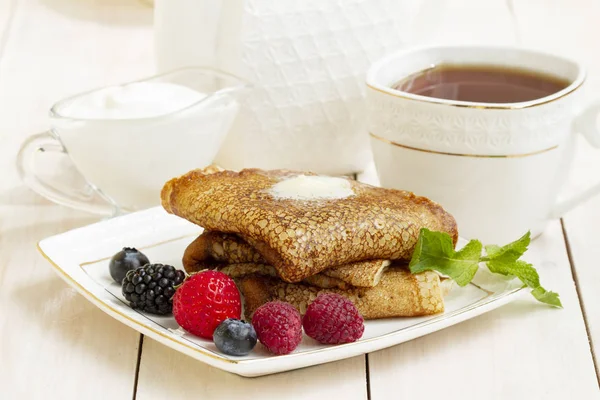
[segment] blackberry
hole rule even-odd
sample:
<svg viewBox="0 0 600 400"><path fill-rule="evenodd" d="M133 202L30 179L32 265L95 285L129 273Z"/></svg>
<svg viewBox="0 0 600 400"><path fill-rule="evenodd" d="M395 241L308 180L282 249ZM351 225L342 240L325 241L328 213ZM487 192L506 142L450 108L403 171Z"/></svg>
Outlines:
<svg viewBox="0 0 600 400"><path fill-rule="evenodd" d="M175 269L172 265L154 264L148 264L144 266L128 272L122 282L122 293L133 309L138 309L142 311L162 315L172 313L172 298L175 292L175 287L183 283L185 276L185 272Z"/></svg>

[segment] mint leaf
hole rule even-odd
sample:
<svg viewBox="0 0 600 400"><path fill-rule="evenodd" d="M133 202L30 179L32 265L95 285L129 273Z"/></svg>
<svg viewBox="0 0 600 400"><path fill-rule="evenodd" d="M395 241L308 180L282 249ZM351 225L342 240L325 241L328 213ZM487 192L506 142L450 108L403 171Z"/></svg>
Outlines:
<svg viewBox="0 0 600 400"><path fill-rule="evenodd" d="M460 286L464 286L471 282L479 267L479 262L485 262L490 272L508 276L513 276L518 278L528 287L533 289L531 293L538 301L557 307L562 307L558 294L544 289L540 284L539 274L531 264L519 259L527 250L531 240L529 231L517 240L504 246L490 245L485 246L487 256L481 257L482 245L478 240L472 240L459 251L455 251L452 239L447 233L432 231L422 227L409 267L411 273L417 273L429 270L434 270L453 279Z"/></svg>
<svg viewBox="0 0 600 400"><path fill-rule="evenodd" d="M483 257L481 261L497 260L506 263L513 262L519 259L527 250L530 243L530 231L517 240L502 247L494 245L489 245L485 246L487 257Z"/></svg>
<svg viewBox="0 0 600 400"><path fill-rule="evenodd" d="M526 286L535 288L540 286L539 275L533 266L525 261L519 260L508 262L504 260L492 260L487 262L488 269L492 272L507 276L511 275L520 279Z"/></svg>
<svg viewBox="0 0 600 400"><path fill-rule="evenodd" d="M491 272L501 274L507 276L514 276L521 280L526 286L534 289L531 293L538 301L561 308L562 306L557 293L547 291L541 286L539 275L535 268L531 264L518 259L527 251L530 241L530 232L528 232L519 239L502 247L491 245L485 246L487 257L482 257L482 261L485 261L488 268Z"/></svg>
<svg viewBox="0 0 600 400"><path fill-rule="evenodd" d="M478 269L482 248L482 243L476 240L472 240L462 249L458 252L454 250L454 245L452 239L447 233L431 231L425 228L422 228L411 260L409 264L409 268L412 273L418 273L427 270L435 270L451 278L460 286L466 286L473 278Z"/></svg>
<svg viewBox="0 0 600 400"><path fill-rule="evenodd" d="M562 308L562 304L557 293L551 291L547 291L540 286L532 290L531 294L539 301L546 304L556 307Z"/></svg>

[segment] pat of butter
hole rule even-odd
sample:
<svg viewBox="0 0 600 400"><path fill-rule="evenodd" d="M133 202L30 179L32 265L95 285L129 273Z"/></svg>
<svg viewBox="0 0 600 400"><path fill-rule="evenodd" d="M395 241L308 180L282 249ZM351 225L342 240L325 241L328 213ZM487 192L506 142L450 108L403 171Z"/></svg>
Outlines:
<svg viewBox="0 0 600 400"><path fill-rule="evenodd" d="M324 176L315 176L299 175L282 180L275 185L268 191L273 197L281 199L310 200L337 199L343 199L355 195L349 180L341 178Z"/></svg>

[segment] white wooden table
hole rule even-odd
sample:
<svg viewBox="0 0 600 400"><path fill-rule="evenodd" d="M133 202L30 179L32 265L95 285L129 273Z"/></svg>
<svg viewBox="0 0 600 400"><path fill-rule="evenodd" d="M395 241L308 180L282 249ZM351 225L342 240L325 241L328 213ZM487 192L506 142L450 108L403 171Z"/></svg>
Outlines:
<svg viewBox="0 0 600 400"><path fill-rule="evenodd" d="M334 363L261 378L246 379L211 368L144 337L107 316L62 282L35 249L35 242L45 237L93 222L98 218L49 203L24 187L19 180L14 166L17 149L26 136L48 128L47 111L55 100L85 89L133 79L153 73L152 9L136 0L0 0L0 399L90 399L243 398L254 398L427 399L600 399L595 350L600 352L600 196L572 212L561 221L553 221L540 240L553 262L538 266L545 286L559 292L565 308L557 311L525 299L464 323L396 347ZM516 0L512 3L523 45L553 50L582 59L589 67L588 91L590 98L600 93L600 0ZM492 19L471 18L487 30L478 36L462 24L456 24L452 40L470 42L483 39L501 43L506 37L492 33L495 11L504 2L452 0L454 11L480 12ZM600 154L582 143L566 192L579 191L600 178ZM431 35L427 40L450 40L448 35Z"/></svg>

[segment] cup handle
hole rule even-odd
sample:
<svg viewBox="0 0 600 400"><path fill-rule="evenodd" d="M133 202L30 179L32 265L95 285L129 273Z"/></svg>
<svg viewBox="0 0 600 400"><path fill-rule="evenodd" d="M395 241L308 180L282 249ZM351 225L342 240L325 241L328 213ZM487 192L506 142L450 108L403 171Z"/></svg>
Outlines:
<svg viewBox="0 0 600 400"><path fill-rule="evenodd" d="M588 107L576 117L573 126L574 132L583 134L589 144L596 148L600 148L600 131L597 124L597 118L600 113L600 100ZM555 205L551 213L551 218L560 218L566 213L592 197L600 194L600 182L569 199Z"/></svg>
<svg viewBox="0 0 600 400"><path fill-rule="evenodd" d="M61 153L64 157L68 157L67 153L61 142L49 132L43 132L29 137L22 145L17 156L17 170L24 183L34 191L46 198L56 203L80 210L105 216L114 216L119 212L115 204L81 176L81 180L86 183L80 188L71 187L56 180L41 178L37 172L37 161L43 154L54 153Z"/></svg>

